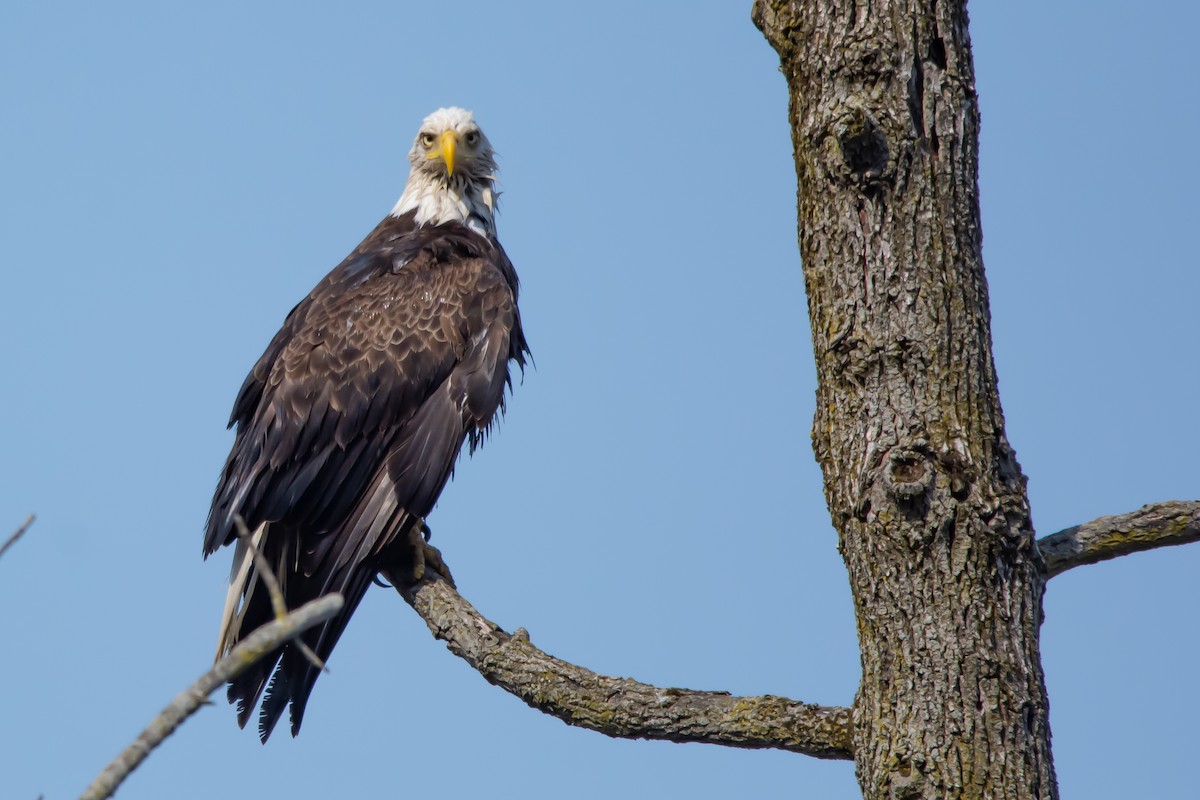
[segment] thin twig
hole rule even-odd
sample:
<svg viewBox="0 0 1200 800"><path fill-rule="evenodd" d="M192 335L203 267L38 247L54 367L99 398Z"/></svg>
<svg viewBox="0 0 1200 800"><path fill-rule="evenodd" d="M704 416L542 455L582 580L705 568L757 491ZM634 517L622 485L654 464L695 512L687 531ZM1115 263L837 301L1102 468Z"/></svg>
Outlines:
<svg viewBox="0 0 1200 800"><path fill-rule="evenodd" d="M240 514L233 517L239 538L244 542L251 552L258 573L266 584L276 621L288 615L285 599L279 582L266 558L256 546L244 520ZM320 672L328 672L326 665L307 644L297 637L293 644L308 661Z"/></svg>
<svg viewBox="0 0 1200 800"><path fill-rule="evenodd" d="M1044 537L1036 542L1046 564L1046 577L1053 577L1075 567L1094 563L1133 553L1167 546L1184 544L1200 540L1200 501L1170 501L1162 503L1147 505L1131 513L1103 517Z"/></svg>
<svg viewBox="0 0 1200 800"><path fill-rule="evenodd" d="M255 564L258 574L266 585L276 620L280 619L288 613L281 587L269 563L261 552L256 546L244 520L240 514L233 517L238 537L249 549Z"/></svg>
<svg viewBox="0 0 1200 800"><path fill-rule="evenodd" d="M82 800L104 800L112 795L129 774L164 740L203 704L215 689L235 678L265 655L271 652L290 639L295 639L303 632L329 619L341 610L344 601L340 594L332 593L310 602L284 617L259 628L243 640L225 657L193 684L175 697L171 702L121 754L105 768L82 795Z"/></svg>
<svg viewBox="0 0 1200 800"><path fill-rule="evenodd" d="M4 555L13 544L22 537L31 526L37 517L31 513L26 519L5 541L0 547L0 558Z"/></svg>

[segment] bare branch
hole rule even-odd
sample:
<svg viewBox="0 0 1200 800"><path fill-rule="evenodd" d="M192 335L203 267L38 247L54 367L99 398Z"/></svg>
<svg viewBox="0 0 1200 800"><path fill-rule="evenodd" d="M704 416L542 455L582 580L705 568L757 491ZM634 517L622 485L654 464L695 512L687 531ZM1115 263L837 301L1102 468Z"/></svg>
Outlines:
<svg viewBox="0 0 1200 800"><path fill-rule="evenodd" d="M288 613L281 587L268 561L254 543L254 539L240 514L234 514L234 522L238 537L250 551L254 564L259 576L264 582L268 592L275 618L280 620Z"/></svg>
<svg viewBox="0 0 1200 800"><path fill-rule="evenodd" d="M20 526L5 541L0 547L0 558L24 535L34 522L36 518L35 514L30 514Z"/></svg>
<svg viewBox="0 0 1200 800"><path fill-rule="evenodd" d="M238 514L233 517L238 536L245 544L251 553L257 572L266 585L276 621L283 619L288 613L281 585L266 558L254 543L254 539L242 517ZM303 640L297 637L293 643L304 657L320 672L328 672L326 665Z"/></svg>
<svg viewBox="0 0 1200 800"><path fill-rule="evenodd" d="M117 758L107 766L82 795L82 800L103 800L111 796L128 775L164 740L203 704L215 689L233 679L264 656L304 631L334 616L344 606L341 595L333 593L307 603L291 613L256 630L242 641L210 670L177 696Z"/></svg>
<svg viewBox="0 0 1200 800"><path fill-rule="evenodd" d="M600 675L547 654L532 645L523 628L510 635L483 616L430 568L415 585L392 581L405 600L423 617L434 636L447 642L448 649L480 672L486 680L517 696L532 707L556 717L569 724L594 730L612 737L709 743L748 748L776 748L827 759L852 759L851 714L848 708L819 706L774 696L736 697L727 693L656 687L630 679Z"/></svg>
<svg viewBox="0 0 1200 800"><path fill-rule="evenodd" d="M1170 501L1163 503L1147 505L1134 512L1120 515L1106 516L1044 537L1036 542L1046 563L1046 577L1053 577L1075 567L1090 564L1133 553L1166 546L1185 544L1200 540L1200 501Z"/></svg>

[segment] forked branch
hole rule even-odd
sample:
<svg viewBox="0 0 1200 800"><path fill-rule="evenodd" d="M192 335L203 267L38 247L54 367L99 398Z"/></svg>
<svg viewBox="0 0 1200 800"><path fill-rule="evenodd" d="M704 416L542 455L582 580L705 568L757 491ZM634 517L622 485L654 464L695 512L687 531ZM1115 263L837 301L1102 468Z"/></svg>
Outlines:
<svg viewBox="0 0 1200 800"><path fill-rule="evenodd" d="M1171 501L1163 503L1147 505L1131 513L1103 517L1044 537L1036 543L1046 563L1046 577L1053 577L1075 567L1090 564L1133 553L1166 546L1185 544L1200 540L1200 501Z"/></svg>
<svg viewBox="0 0 1200 800"><path fill-rule="evenodd" d="M726 693L656 687L626 678L603 676L549 655L532 645L523 628L510 635L482 615L430 569L424 578L413 585L396 584L399 592L423 618L436 638L444 640L451 652L465 660L487 679L535 708L574 725L619 738L700 742L747 748L776 748L827 759L852 759L851 714L848 708L819 706L774 696L736 697Z"/></svg>

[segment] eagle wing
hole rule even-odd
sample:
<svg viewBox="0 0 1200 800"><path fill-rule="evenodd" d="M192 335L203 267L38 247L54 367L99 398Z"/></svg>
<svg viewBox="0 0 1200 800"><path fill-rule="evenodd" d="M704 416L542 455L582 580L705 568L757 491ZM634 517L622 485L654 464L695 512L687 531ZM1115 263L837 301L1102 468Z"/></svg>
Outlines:
<svg viewBox="0 0 1200 800"><path fill-rule="evenodd" d="M377 571L407 554L405 534L432 510L466 438L475 444L503 406L511 358L523 365L525 350L517 308L515 275L501 247L461 227L412 230L370 246L371 237L290 313L286 321L250 374L236 399L231 424L239 429L216 492L205 538L205 555L234 540L238 515L257 535L291 608L334 590L343 593L346 603L341 613L303 638L325 660ZM293 735L298 731L317 671L293 645L286 645L230 685L229 700L239 702L239 723L244 725L274 671L260 719L260 736L265 740L290 700ZM218 654L228 651L237 640L273 618L268 597L244 551L235 559L227 621Z"/></svg>

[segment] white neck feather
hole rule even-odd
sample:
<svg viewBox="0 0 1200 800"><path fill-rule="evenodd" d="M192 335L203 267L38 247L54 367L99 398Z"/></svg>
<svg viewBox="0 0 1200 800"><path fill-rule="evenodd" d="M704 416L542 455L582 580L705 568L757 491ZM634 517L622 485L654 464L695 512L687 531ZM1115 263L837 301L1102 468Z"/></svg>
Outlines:
<svg viewBox="0 0 1200 800"><path fill-rule="evenodd" d="M495 226L494 217L496 196L489 179L477 183L455 175L448 183L443 176L429 174L420 170L414 170L411 174L405 189L390 215L397 217L415 210L415 221L420 226L459 222L489 238L495 238Z"/></svg>

